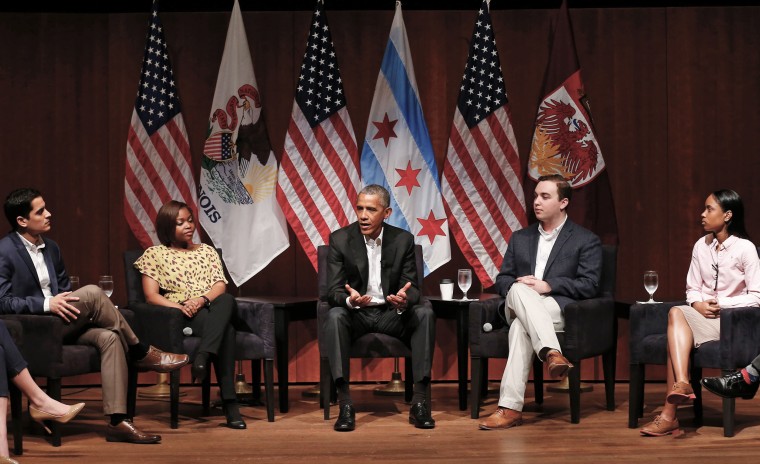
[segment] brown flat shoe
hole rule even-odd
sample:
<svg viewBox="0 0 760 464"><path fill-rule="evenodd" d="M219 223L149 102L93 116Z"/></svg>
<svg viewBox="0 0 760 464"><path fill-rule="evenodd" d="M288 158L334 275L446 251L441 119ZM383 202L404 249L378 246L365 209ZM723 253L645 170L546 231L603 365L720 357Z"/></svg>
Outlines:
<svg viewBox="0 0 760 464"><path fill-rule="evenodd" d="M504 429L522 425L522 413L511 409L499 407L494 413L487 418L479 422L479 427L481 430Z"/></svg>
<svg viewBox="0 0 760 464"><path fill-rule="evenodd" d="M670 434L679 429L679 423L677 418L672 421L666 420L660 414L654 418L653 421L644 425L640 431L642 436L662 436Z"/></svg>
<svg viewBox="0 0 760 464"><path fill-rule="evenodd" d="M552 350L547 355L546 361L548 368L549 375L553 378L561 380L565 378L570 370L574 367L558 350Z"/></svg>
<svg viewBox="0 0 760 464"><path fill-rule="evenodd" d="M106 432L106 441L111 442L123 442L137 444L151 444L160 443L161 439L160 435L149 434L141 431L135 427L131 420L124 420L115 426L108 424Z"/></svg>
<svg viewBox="0 0 760 464"><path fill-rule="evenodd" d="M666 401L671 404L679 405L688 403L696 397L690 384L685 382L676 382L673 386L671 392L667 396Z"/></svg>

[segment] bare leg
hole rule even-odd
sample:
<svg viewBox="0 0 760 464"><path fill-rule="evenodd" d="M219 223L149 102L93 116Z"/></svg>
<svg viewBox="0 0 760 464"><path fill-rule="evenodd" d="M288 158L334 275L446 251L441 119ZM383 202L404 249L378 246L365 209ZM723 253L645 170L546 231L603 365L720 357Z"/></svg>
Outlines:
<svg viewBox="0 0 760 464"><path fill-rule="evenodd" d="M6 421L7 417L8 401L8 397L0 397L0 456L5 457L9 457L9 452L7 440L7 425Z"/></svg>
<svg viewBox="0 0 760 464"><path fill-rule="evenodd" d="M62 415L67 413L70 407L51 398L39 387L30 375L28 369L23 369L20 373L11 379L16 386L27 396L34 407L39 410L45 412L55 415ZM5 415L5 409L3 409L3 415ZM7 402L7 398L3 398Z"/></svg>
<svg viewBox="0 0 760 464"><path fill-rule="evenodd" d="M688 372L689 364L689 358L693 345L693 334L681 310L677 308L672 308L669 312L667 335L668 346L667 369L667 382L666 395L670 390L675 382L689 382L689 376ZM668 420L673 420L676 416L677 405L665 402L661 415Z"/></svg>

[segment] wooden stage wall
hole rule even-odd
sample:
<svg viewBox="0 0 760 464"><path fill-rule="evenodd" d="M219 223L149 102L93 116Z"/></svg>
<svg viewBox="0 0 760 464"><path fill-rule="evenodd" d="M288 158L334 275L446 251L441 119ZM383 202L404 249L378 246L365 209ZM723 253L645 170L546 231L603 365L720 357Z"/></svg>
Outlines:
<svg viewBox="0 0 760 464"><path fill-rule="evenodd" d="M725 187L736 189L747 201L749 233L760 234L760 185L752 174L760 161L756 151L760 98L760 7L687 7L679 8L571 8L576 45L614 195L620 239L617 298L629 302L645 297L641 277L646 268L660 271L659 299L682 299L691 246L700 235L699 215L708 192ZM121 252L138 247L125 222L122 205L126 136L139 77L148 18L148 12L137 14L0 13L0 144L2 197L12 188L31 185L41 189L54 216L53 238L62 245L69 273L80 275L84 283L95 282L98 274L112 273L117 285L113 300L125 303ZM421 99L440 171L442 165L476 11L415 11L404 13ZM171 12L162 15L193 153L194 168L197 172L230 13ZM270 137L278 157L282 149L312 12L250 12L243 12ZM496 10L492 15L521 158L527 156L549 48L550 9ZM363 140L376 79L392 18L393 11L328 11L350 113L360 146ZM315 295L315 273L291 232L291 247L242 287L242 294ZM300 382L315 382L319 372L314 320L291 325L290 378ZM439 321L434 371L436 379L455 379L456 365L453 321ZM426 277L425 291L436 294L437 282L467 265L454 244L450 263ZM627 321L621 323L617 378L627 379ZM365 365L360 379L388 379L391 363L373 361ZM588 362L583 372L586 379L600 378L600 367Z"/></svg>

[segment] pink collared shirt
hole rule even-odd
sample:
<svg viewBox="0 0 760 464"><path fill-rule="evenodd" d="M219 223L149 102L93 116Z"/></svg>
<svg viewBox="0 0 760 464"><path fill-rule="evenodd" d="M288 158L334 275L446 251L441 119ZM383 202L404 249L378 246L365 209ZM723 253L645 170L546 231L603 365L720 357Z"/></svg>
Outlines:
<svg viewBox="0 0 760 464"><path fill-rule="evenodd" d="M760 261L755 245L749 240L731 236L721 244L711 235L699 239L694 245L691 262L687 276L686 301L690 304L715 298L721 308L755 306L760 306Z"/></svg>

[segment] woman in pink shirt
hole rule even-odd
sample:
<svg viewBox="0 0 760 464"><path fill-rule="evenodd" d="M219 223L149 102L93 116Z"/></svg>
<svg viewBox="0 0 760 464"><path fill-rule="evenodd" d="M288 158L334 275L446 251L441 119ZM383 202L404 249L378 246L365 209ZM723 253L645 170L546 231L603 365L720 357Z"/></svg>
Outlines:
<svg viewBox="0 0 760 464"><path fill-rule="evenodd" d="M669 434L679 428L676 412L678 405L687 403L696 397L690 385L688 372L691 349L720 338L720 308L760 306L760 260L755 246L748 238L744 223L744 207L740 196L732 190L717 190L707 198L701 217L702 226L708 234L695 243L687 279L686 298L688 305L672 307L669 313L667 336L668 340L667 383L673 387L668 394L662 412L640 430L642 435L661 436Z"/></svg>

